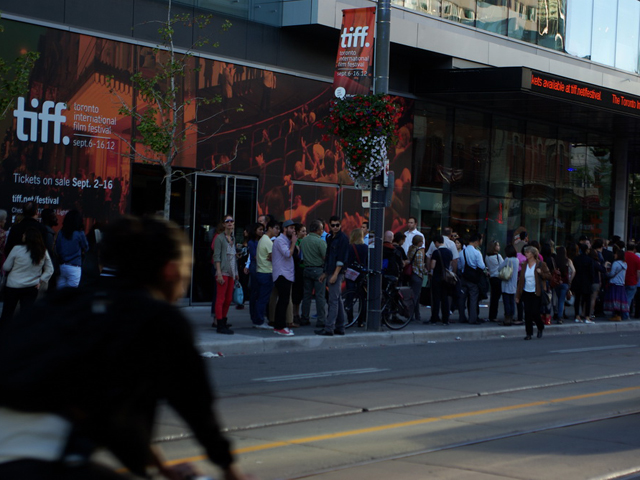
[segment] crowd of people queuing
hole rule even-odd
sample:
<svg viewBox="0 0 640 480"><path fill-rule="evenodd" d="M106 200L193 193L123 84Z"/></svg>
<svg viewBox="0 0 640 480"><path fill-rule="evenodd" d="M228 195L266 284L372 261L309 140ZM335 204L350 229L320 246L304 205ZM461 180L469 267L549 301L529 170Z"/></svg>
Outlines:
<svg viewBox="0 0 640 480"><path fill-rule="evenodd" d="M38 220L38 205L34 202L27 202L24 207L22 213L8 230L4 230L7 220L7 210L0 210L0 281L4 303L0 321L0 325L5 324L11 320L18 305L23 310L31 306L42 292L67 287L78 288L84 271L83 262L89 250L89 243L85 234L82 214L76 210L68 211L63 220L63 224L58 233L52 228L58 225L57 216L52 209L43 209ZM87 262L86 267L93 263Z"/></svg>
<svg viewBox="0 0 640 480"><path fill-rule="evenodd" d="M640 255L634 242L625 245L618 236L608 240L583 236L556 248L553 241L530 240L523 226L517 229L512 240L503 245L497 240L489 241L485 251L483 235L470 233L463 239L448 226L428 242L417 227L417 219L409 217L405 232L385 232L383 240L383 274L398 278L399 283L410 287L416 300L412 320L426 324L449 324L453 310L458 312L458 322L478 325L487 322L498 322L504 326L525 325L526 341L532 338L536 326L538 339L542 337L545 324L567 320L567 305L574 306L574 322L593 323L595 316L611 311L611 322L628 319L639 281ZM345 315L342 292L356 289L355 281L348 277L348 270L367 268L369 242L368 221L351 231L349 237L343 232L341 219L334 215L326 225L323 219L315 219L306 227L288 220L281 224L267 215L261 215L256 223L246 228L244 243L237 243L235 259L241 263L234 274L224 268L213 270L219 285L232 285L235 278L247 293L253 328L269 330L284 336L293 336L295 328L310 325L311 302L315 299L317 316L315 333L323 336L344 335ZM231 334L226 317L229 306L230 290L226 287L218 290L214 302L214 325L219 333ZM221 257L217 249L225 248L229 261L233 259L233 239L229 237L227 243L213 240L214 258ZM480 303L488 298L488 318L480 318ZM430 319L422 319L425 304L430 306ZM501 298L503 303L503 318L498 318ZM366 313L359 318L359 326L364 326ZM225 216L225 222L233 223L233 217Z"/></svg>
<svg viewBox="0 0 640 480"><path fill-rule="evenodd" d="M552 320L559 324L568 319L565 306L574 305L574 322L592 324L596 316L611 312L610 322L628 319L633 306L640 277L640 254L634 241L627 245L616 235L610 240L596 238L592 241L583 234L577 243L570 240L563 246L556 247L552 240L542 241L530 240L525 229L521 227L515 231L513 241L505 245L503 258L501 244L496 240L489 242L484 257L481 252L483 239L480 234L471 234L466 242L448 227L443 230L444 235L436 237L425 255L430 266L431 284L430 289L432 312L430 323L448 324L448 301L452 300L453 309L458 309L460 323L480 324L486 321L499 322L498 313L499 302L502 297L505 317L500 322L505 326L525 324L526 340L530 340L534 334L533 325L537 326L537 337L542 338L545 325L550 325ZM489 298L488 319L481 319L479 315L480 301ZM449 284L443 280L446 268L457 274L457 281ZM442 319L438 316L441 309Z"/></svg>
<svg viewBox="0 0 640 480"><path fill-rule="evenodd" d="M476 325L489 321L506 325L525 325L526 339L532 338L534 324L540 338L546 323L567 321L567 306L573 306L575 322L593 324L595 316L611 311L610 321L626 320L636 304L635 295L639 283L640 254L634 241L627 245L616 236L609 240L584 236L556 248L552 240L532 241L522 226L516 230L511 241L503 245L497 240L490 241L484 248L482 234L472 233L462 238L449 227L445 227L428 242L417 227L417 219L410 217L403 232L385 231L383 241L383 274L398 278L398 283L411 287L415 301L412 320L426 324L449 324L453 310L458 312L458 322ZM224 215L212 243L212 271L215 286L211 312L217 333L230 335L234 333L228 321L228 312L233 302L241 309L248 300L252 327L292 337L295 328L311 325L311 302L315 300L316 312L315 333L322 336L345 335L345 308L342 291L356 290L356 283L348 271L367 269L370 238L366 219L346 236L340 216L332 216L327 223L321 218L310 221L308 227L289 219L281 223L268 215L261 215L255 223L246 227L241 241L235 238L237 229L232 215ZM57 234L58 218L51 209L43 209L39 222L37 205L30 201L24 207L22 216L6 231L7 212L0 209L0 267L4 304L0 324L8 323L18 306L23 310L32 305L43 290L77 286L95 276L90 260L91 242L85 237L82 215L76 210L68 211ZM480 318L480 303L488 298L488 318ZM430 306L430 318L422 319L425 304ZM500 298L504 307L504 318L498 318ZM359 317L359 326L365 326L366 312ZM240 302L234 295L239 288L243 294Z"/></svg>
<svg viewBox="0 0 640 480"><path fill-rule="evenodd" d="M315 297L317 317L315 333L323 336L344 335L345 314L342 296L342 289L347 265L356 260L362 265L366 266L368 255L365 238L368 232L366 227L352 230L349 239L342 230L340 217L332 216L328 223L330 234L325 231L324 219L317 219L310 222L308 227L290 220L280 223L268 215L261 215L256 223L245 228L243 242L236 242L233 237L234 221L232 215L226 215L212 242L213 258L213 271L216 281L212 312L213 325L220 334L233 334L227 319L233 288L242 289L249 301L250 317L254 328L273 331L281 336L294 336L293 328L311 325L310 314L311 302ZM243 308L243 302L236 307Z"/></svg>

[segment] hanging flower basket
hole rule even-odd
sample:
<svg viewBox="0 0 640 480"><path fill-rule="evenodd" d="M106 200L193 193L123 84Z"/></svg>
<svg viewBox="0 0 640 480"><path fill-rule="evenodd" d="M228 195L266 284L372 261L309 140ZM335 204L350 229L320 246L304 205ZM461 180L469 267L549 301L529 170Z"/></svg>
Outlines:
<svg viewBox="0 0 640 480"><path fill-rule="evenodd" d="M357 186L364 186L370 183L372 178L381 173L387 156L388 148L397 142L396 126L401 114L401 107L392 102L390 95L357 95L347 99L335 99L331 107L329 115L325 121L330 133L339 137L342 145L349 174L354 180Z"/></svg>

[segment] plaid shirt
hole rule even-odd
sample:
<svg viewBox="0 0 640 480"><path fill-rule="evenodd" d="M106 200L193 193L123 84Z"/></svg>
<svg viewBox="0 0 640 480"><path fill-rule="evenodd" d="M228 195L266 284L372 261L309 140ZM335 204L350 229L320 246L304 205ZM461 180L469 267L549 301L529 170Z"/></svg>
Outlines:
<svg viewBox="0 0 640 480"><path fill-rule="evenodd" d="M425 248L418 248L414 245L410 245L408 252L408 258L413 267L413 273L417 275L422 279L425 272L426 274L425 261Z"/></svg>

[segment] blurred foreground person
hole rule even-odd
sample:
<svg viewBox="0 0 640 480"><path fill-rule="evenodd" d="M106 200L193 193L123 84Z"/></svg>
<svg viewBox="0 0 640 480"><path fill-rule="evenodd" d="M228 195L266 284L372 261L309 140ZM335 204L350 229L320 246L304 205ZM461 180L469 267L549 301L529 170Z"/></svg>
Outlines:
<svg viewBox="0 0 640 480"><path fill-rule="evenodd" d="M184 479L199 473L189 463L166 467L160 455L150 444L156 405L164 400L184 419L211 460L222 468L226 480L246 479L234 465L229 443L223 436L211 406L213 398L203 361L194 346L190 326L178 309L171 305L183 296L191 274L190 251L183 234L176 225L157 218L122 217L105 231L101 246L102 275L95 286L61 290L50 295L0 332L0 478L4 480L29 480L70 479L87 480L147 478L154 472L173 480ZM104 448L116 457L132 474L119 474L90 460L96 448Z"/></svg>

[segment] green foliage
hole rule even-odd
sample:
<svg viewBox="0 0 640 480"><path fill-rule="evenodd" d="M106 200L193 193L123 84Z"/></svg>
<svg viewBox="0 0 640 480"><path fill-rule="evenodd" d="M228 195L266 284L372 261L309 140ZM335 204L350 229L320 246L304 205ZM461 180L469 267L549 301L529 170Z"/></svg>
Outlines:
<svg viewBox="0 0 640 480"><path fill-rule="evenodd" d="M212 15L192 15L187 13L171 16L169 4L169 13L166 21L160 23L158 32L163 43L152 50L158 59L154 74L150 76L140 72L133 75L131 81L138 100L130 104L121 100L120 114L131 117L136 124L136 138L131 141L143 145L154 154L154 158L144 158L147 152L135 152L145 160L170 165L183 148L188 129L197 129L198 118L193 124L185 124L184 116L186 107L195 108L198 112L198 107L222 102L221 97L217 95L209 98L199 97L184 99L182 85L187 73L200 71L201 67L197 63L190 50L185 52L175 48L174 43L176 28L180 25L191 28L195 26L199 29L204 29L211 24ZM210 38L200 37L191 48L200 47L210 43ZM224 21L219 32L226 32L231 26L230 21ZM112 94L116 94L110 79L108 79Z"/></svg>
<svg viewBox="0 0 640 480"><path fill-rule="evenodd" d="M9 62L0 57L0 119L4 118L9 110L13 109L16 98L25 95L28 91L30 74L40 54L37 52L28 52ZM4 28L0 24L0 32L4 32Z"/></svg>
<svg viewBox="0 0 640 480"><path fill-rule="evenodd" d="M194 147L192 143L186 144L188 133L194 133L198 143L205 142L215 135L220 128L207 128L207 135L199 130L199 126L209 122L225 112L210 113L212 109L200 108L221 102L221 97L217 95L209 98L190 96L183 91L183 83L189 80L188 74L200 72L199 60L193 57L192 50L210 43L210 39L204 36L195 41L189 50L177 49L174 44L175 30L181 26L210 31L212 15L199 15L195 16L188 14L171 15L171 0L168 1L167 20L147 23L159 23L158 33L162 43L152 50L156 58L155 68L152 73L148 69L131 76L134 97L129 101L122 98L116 90L112 78L107 79L111 94L117 97L120 101L119 113L133 120L135 135L131 140L121 139L130 146L131 154L146 163L154 163L162 166L165 173L165 218L169 218L171 190L171 181L187 177L183 172L173 172L172 165L174 161L184 150ZM220 34L226 31L232 26L228 20L221 25ZM208 116L204 119L202 112L208 112Z"/></svg>

